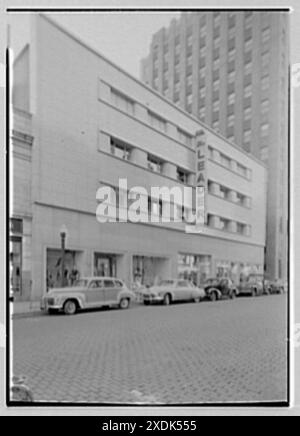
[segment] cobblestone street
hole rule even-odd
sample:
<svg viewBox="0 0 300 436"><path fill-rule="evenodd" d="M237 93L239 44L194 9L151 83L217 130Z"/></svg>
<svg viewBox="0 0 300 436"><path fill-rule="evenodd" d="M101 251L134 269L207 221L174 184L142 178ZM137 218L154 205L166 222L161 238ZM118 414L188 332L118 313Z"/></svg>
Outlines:
<svg viewBox="0 0 300 436"><path fill-rule="evenodd" d="M176 404L209 402L282 401L287 399L287 385L286 296L269 296L258 298L242 298L232 301L183 304L166 307L157 306L153 307L136 306L126 311L114 310L104 310L82 313L72 316L58 315L13 319L13 362L14 374L27 376L27 383L32 390L36 401L143 404Z"/></svg>

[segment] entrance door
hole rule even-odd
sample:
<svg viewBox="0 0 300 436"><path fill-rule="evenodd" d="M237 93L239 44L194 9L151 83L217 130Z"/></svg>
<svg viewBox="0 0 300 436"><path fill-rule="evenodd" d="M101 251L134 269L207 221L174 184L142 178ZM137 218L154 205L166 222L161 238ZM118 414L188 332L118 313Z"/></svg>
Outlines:
<svg viewBox="0 0 300 436"><path fill-rule="evenodd" d="M86 296L87 302L90 305L100 305L104 303L105 301L105 289L103 285L103 281L97 280L92 280L89 285Z"/></svg>
<svg viewBox="0 0 300 436"><path fill-rule="evenodd" d="M100 277L116 277L117 272L116 263L116 256L114 255L108 255L99 253L95 253L94 258L94 275Z"/></svg>

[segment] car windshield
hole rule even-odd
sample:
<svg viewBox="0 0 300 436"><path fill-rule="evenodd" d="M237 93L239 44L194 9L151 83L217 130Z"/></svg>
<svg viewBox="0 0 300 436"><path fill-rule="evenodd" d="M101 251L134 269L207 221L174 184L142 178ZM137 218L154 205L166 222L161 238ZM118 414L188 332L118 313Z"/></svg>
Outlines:
<svg viewBox="0 0 300 436"><path fill-rule="evenodd" d="M75 281L73 285L71 286L74 287L86 287L88 283L88 280L86 279L80 279L76 281Z"/></svg>
<svg viewBox="0 0 300 436"><path fill-rule="evenodd" d="M207 279L205 283L205 285L213 285L218 283L219 282L218 279Z"/></svg>
<svg viewBox="0 0 300 436"><path fill-rule="evenodd" d="M172 280L162 280L159 284L159 286L172 286L174 285L174 281Z"/></svg>

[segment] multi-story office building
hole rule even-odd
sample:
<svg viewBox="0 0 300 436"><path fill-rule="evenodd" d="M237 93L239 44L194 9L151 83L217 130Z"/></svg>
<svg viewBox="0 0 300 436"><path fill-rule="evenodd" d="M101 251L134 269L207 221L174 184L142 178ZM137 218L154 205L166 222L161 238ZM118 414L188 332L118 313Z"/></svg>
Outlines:
<svg viewBox="0 0 300 436"><path fill-rule="evenodd" d="M31 40L15 61L14 72L12 155L14 181L11 235L11 258L12 284L17 297L23 299L37 299L51 287L61 283L61 230L67 231L65 260L66 278L75 270L81 275L113 275L124 279L129 285L137 279L148 285L161 278L184 276L200 283L210 276L231 276L237 283L242 275L263 271L265 239L266 197L266 169L264 164L227 140L156 92L140 82L45 16L33 16ZM168 187L195 188L196 154L199 132L208 149L205 157L207 196L206 203L207 223L202 234L187 234L184 222L162 222L164 204L155 202L151 195L151 187ZM96 194L99 186L110 186L120 198L121 193L118 189L120 178L127 179L128 189L138 186L146 189L149 209L158 218L157 222L99 223L96 218L97 203ZM185 198L184 211L192 211L195 206L193 196ZM182 205L174 204L174 211L179 217L182 213Z"/></svg>
<svg viewBox="0 0 300 436"><path fill-rule="evenodd" d="M285 278L287 273L287 225L288 205L287 200L288 110L289 27L287 12L227 12L217 11L215 12L183 13L180 19L172 21L169 27L161 29L153 36L149 55L141 61L141 77L143 81L182 108L224 135L229 141L235 143L267 164L269 171L267 221L266 273L273 278Z"/></svg>

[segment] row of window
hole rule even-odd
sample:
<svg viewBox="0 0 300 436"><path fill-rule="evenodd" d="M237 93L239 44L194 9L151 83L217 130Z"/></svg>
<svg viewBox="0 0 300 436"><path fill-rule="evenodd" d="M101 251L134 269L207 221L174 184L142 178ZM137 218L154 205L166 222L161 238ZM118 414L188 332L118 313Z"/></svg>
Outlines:
<svg viewBox="0 0 300 436"><path fill-rule="evenodd" d="M135 148L117 139L111 138L111 154L119 158L130 162L134 162L132 158L132 152ZM147 166L148 170L164 175L165 175L165 165L167 162L158 157L148 153L147 156ZM177 167L176 170L176 177L177 181L184 184L188 184L190 177L193 173L190 172L181 168Z"/></svg>
<svg viewBox="0 0 300 436"><path fill-rule="evenodd" d="M236 204L244 207L249 208L251 207L251 198L246 195L231 189L225 186L215 182L209 179L208 184L208 193L219 197L232 202Z"/></svg>
<svg viewBox="0 0 300 436"><path fill-rule="evenodd" d="M208 227L223 231L239 234L245 236L250 236L251 234L251 226L247 225L247 224L231 220L227 218L225 218L210 214L208 214L207 219L207 225Z"/></svg>
<svg viewBox="0 0 300 436"><path fill-rule="evenodd" d="M209 146L208 149L208 153L209 159L213 160L213 161L218 163L224 167L231 170L235 172L239 175L249 180L250 180L252 176L251 174L251 170L246 167L228 156L222 153L215 149L211 146Z"/></svg>

